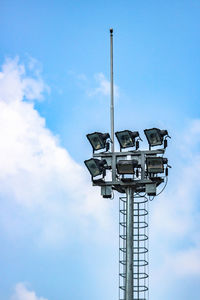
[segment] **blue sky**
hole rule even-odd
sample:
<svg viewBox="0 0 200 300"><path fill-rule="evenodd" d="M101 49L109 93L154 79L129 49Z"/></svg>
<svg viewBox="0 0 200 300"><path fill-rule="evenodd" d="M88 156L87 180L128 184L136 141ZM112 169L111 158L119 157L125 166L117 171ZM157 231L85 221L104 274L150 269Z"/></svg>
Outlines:
<svg viewBox="0 0 200 300"><path fill-rule="evenodd" d="M114 27L115 130L139 130L143 138L143 129L153 127L166 128L172 137L167 151L167 155L173 168L170 172L169 183L164 193L150 204L150 300L188 299L199 299L200 269L200 228L199 224L200 210L199 200L200 142L200 91L199 87L200 69L200 1L59 1L20 1L2 0L0 6L0 116L1 139L0 152L0 197L1 201L0 224L0 263L1 267L0 286L0 300L33 300L104 299L115 300L118 296L118 194L113 202L100 198L99 189L91 187L89 175L82 162L91 156L91 148L85 136L89 131L109 132L109 28ZM144 139L143 148L148 147Z"/></svg>

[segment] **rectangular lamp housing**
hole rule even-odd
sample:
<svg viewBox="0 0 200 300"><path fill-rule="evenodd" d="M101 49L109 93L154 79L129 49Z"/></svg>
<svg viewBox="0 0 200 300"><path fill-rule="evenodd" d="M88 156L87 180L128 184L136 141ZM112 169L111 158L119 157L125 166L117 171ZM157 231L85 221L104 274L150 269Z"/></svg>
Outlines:
<svg viewBox="0 0 200 300"><path fill-rule="evenodd" d="M135 143L134 139L132 138L131 133L129 130L123 130L125 131L116 132L115 134L119 142L121 148L123 148L134 147Z"/></svg>
<svg viewBox="0 0 200 300"><path fill-rule="evenodd" d="M138 161L136 160L119 160L117 163L117 170L118 174L134 174L134 170L137 166L138 165Z"/></svg>
<svg viewBox="0 0 200 300"><path fill-rule="evenodd" d="M148 173L164 173L164 167L163 158L161 157L147 157L146 160L147 169Z"/></svg>
<svg viewBox="0 0 200 300"><path fill-rule="evenodd" d="M95 132L91 134L87 134L87 137L89 141L93 148L93 150L99 150L105 148L105 142L103 138L102 139L102 134L98 132Z"/></svg>
<svg viewBox="0 0 200 300"><path fill-rule="evenodd" d="M156 128L151 128L153 129L148 129L144 130L144 132L148 141L149 145L152 146L162 145L163 141L163 137L160 134L160 130Z"/></svg>
<svg viewBox="0 0 200 300"><path fill-rule="evenodd" d="M92 177L95 177L102 174L103 172L103 170L99 163L100 161L98 159L94 159L92 158L88 160L85 160L84 162L90 173Z"/></svg>

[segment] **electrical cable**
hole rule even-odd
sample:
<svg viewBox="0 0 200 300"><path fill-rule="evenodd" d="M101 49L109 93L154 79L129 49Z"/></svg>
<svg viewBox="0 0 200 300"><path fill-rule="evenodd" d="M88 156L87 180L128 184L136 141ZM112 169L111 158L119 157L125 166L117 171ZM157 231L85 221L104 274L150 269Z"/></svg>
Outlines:
<svg viewBox="0 0 200 300"><path fill-rule="evenodd" d="M136 198L142 198L140 197L144 198L142 197L147 198L146 196L146 192L144 195L142 195L138 192L134 194L138 195L137 196Z"/></svg>
<svg viewBox="0 0 200 300"><path fill-rule="evenodd" d="M156 196L160 195L164 190L166 188L168 181L168 176L166 176L166 181L164 187L162 189Z"/></svg>
<svg viewBox="0 0 200 300"><path fill-rule="evenodd" d="M154 195L151 199L151 196L149 196L149 200L152 201L153 201L155 197Z"/></svg>

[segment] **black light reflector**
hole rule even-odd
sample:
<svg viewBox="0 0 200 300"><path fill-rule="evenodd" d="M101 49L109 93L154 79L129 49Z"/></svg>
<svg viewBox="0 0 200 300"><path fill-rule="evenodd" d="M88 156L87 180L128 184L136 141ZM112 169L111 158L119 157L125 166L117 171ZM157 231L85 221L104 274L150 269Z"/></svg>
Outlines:
<svg viewBox="0 0 200 300"><path fill-rule="evenodd" d="M157 128L153 128L149 129L145 129L144 132L146 136L148 142L150 146L155 146L162 145L163 141L163 137L168 134L167 130L161 130Z"/></svg>
<svg viewBox="0 0 200 300"><path fill-rule="evenodd" d="M102 174L104 170L105 170L104 165L106 165L106 161L104 160L100 160L92 158L88 160L85 160L84 162L90 173L92 177L95 177Z"/></svg>
<svg viewBox="0 0 200 300"><path fill-rule="evenodd" d="M123 148L134 147L135 143L135 138L140 135L139 134L137 131L133 132L129 130L123 130L125 131L116 132L115 134L117 138L121 148Z"/></svg>
<svg viewBox="0 0 200 300"><path fill-rule="evenodd" d="M86 135L89 141L92 146L94 151L96 151L102 149L106 147L106 140L110 137L109 133L105 133L105 134L98 132L93 132L95 133L88 134Z"/></svg>
<svg viewBox="0 0 200 300"><path fill-rule="evenodd" d="M163 173L164 171L164 162L162 157L147 157L146 160L147 169L148 173Z"/></svg>
<svg viewBox="0 0 200 300"><path fill-rule="evenodd" d="M118 174L134 174L134 170L138 165L138 161L136 160L119 160L117 163L117 170Z"/></svg>

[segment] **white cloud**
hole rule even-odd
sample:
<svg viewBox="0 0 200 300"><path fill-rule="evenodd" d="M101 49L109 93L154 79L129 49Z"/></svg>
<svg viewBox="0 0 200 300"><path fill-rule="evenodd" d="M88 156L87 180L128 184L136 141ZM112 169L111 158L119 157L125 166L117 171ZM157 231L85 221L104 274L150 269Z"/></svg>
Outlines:
<svg viewBox="0 0 200 300"><path fill-rule="evenodd" d="M87 77L85 74L75 74L75 73L71 71L69 74L75 77L76 81L77 81L80 88L84 90L87 96L92 97L97 97L95 96L102 97L109 97L110 95L110 82L102 72L101 72L94 74L93 78L92 79ZM114 85L114 96L115 98L119 98L119 88L115 83Z"/></svg>
<svg viewBox="0 0 200 300"><path fill-rule="evenodd" d="M16 102L14 101L20 102L24 97L29 100L41 100L43 97L42 92L49 89L45 84L37 72L37 76L35 78L29 77L25 75L25 70L24 66L19 64L19 60L17 57L13 60L7 59L5 63L4 63L2 67L2 71L0 74L0 101L5 102Z"/></svg>
<svg viewBox="0 0 200 300"><path fill-rule="evenodd" d="M45 121L35 109L33 100L42 99L42 94L46 87L41 78L28 77L24 66L16 59L6 61L0 73L0 190L1 203L0 226L12 236L18 236L22 234L33 235L38 242L43 244L50 243L54 245L66 240L69 235L76 233L86 234L93 231L93 237L101 238L106 233L109 238L112 227L108 202L102 200L97 189L91 186L87 171L74 161L65 149L60 146L58 140L45 125ZM154 274L160 274L160 278L168 278L169 272L174 271L170 278L185 276L200 275L200 266L197 260L200 254L199 235L200 230L199 223L199 216L196 208L199 190L200 156L198 152L199 144L200 120L194 120L181 138L180 148L176 158L181 169L173 176L173 168L170 177L168 189L151 204L150 242L153 246L151 256L155 255L160 261L159 267L154 266ZM92 92L106 96L109 92L109 84L103 74L96 78L99 84ZM180 250L179 242L185 245ZM178 179L174 176L179 174ZM38 298L29 298L33 300Z"/></svg>
<svg viewBox="0 0 200 300"><path fill-rule="evenodd" d="M15 287L15 291L12 297L11 296L11 300L48 300L47 298L41 297L36 296L35 292L27 289L26 285L23 283L17 283Z"/></svg>
<svg viewBox="0 0 200 300"><path fill-rule="evenodd" d="M198 151L200 144L199 134L200 132L200 120L192 120L185 131L179 136L181 142L177 141L177 145L179 145L178 152L173 152L176 157L172 171L169 175L170 180L169 185L163 194L153 202L150 230L151 231L150 240L152 244L152 250L151 257L154 257L154 262L153 275L155 279L155 286L158 277L162 278L163 282L183 277L200 276L200 265L199 261L200 253L200 246L199 239L200 225L199 220L200 216L199 209L199 196L200 188L199 184L200 164L200 155ZM160 265L156 265L158 260Z"/></svg>
<svg viewBox="0 0 200 300"><path fill-rule="evenodd" d="M1 218L0 225L12 235L20 234L21 232L38 231L36 235L41 243L48 243L58 244L62 240L66 240L66 236L74 230L85 234L92 219L93 221L93 230L103 228L110 228L110 214L105 202L101 198L98 191L91 186L87 171L74 161L70 156L66 150L59 145L59 140L46 128L45 121L34 108L34 103L25 100L36 100L42 98L42 93L46 87L41 78L34 79L26 76L26 71L24 65L19 64L18 59L7 60L3 66L0 75L0 135L1 139L0 150L0 196L2 200ZM30 222L30 226L23 226Z"/></svg>
<svg viewBox="0 0 200 300"><path fill-rule="evenodd" d="M190 248L186 250L176 253L173 257L173 264L169 264L172 266L173 271L177 273L179 277L180 276L187 276L200 275L200 247L198 248Z"/></svg>
<svg viewBox="0 0 200 300"><path fill-rule="evenodd" d="M88 95L91 96L101 95L105 96L109 96L110 94L110 81L106 79L105 75L102 73L98 73L94 76L97 86L88 90ZM114 95L116 98L119 97L119 89L117 85L114 85Z"/></svg>

